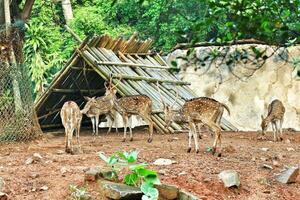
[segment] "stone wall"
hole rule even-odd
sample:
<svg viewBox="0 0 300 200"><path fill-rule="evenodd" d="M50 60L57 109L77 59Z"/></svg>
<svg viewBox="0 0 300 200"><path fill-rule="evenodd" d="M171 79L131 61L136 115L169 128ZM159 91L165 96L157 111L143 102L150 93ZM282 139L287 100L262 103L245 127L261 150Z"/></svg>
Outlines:
<svg viewBox="0 0 300 200"><path fill-rule="evenodd" d="M256 45L237 45L229 47L218 47L214 46L206 47L196 47L194 53L189 54L186 60L187 50L176 50L168 55L167 60L170 65L175 62L180 69L179 76L185 81L191 82L191 89L199 96L206 96L211 97L229 106L231 112L231 116L224 115L228 120L240 130L249 131L260 130L261 115L266 115L268 105L272 100L277 99L281 100L285 106L286 110L283 128L293 128L300 131L300 80L296 73L299 73L298 60L300 60L300 46L288 47L288 49L272 47L264 45Z"/></svg>

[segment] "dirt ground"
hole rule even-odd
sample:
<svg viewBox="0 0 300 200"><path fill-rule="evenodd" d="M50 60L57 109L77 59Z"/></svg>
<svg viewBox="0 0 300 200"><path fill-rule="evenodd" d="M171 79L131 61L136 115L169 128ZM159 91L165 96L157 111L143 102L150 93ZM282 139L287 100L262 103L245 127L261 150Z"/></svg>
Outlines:
<svg viewBox="0 0 300 200"><path fill-rule="evenodd" d="M213 140L208 133L200 142L201 151L198 155L194 151L187 153L187 134L155 135L152 144L146 143L147 135L144 130L134 129L134 142L121 142L121 136L114 133L106 135L106 130L102 130L101 137L93 142L90 130L85 130L81 135L81 142L84 153L78 155L60 154L59 150L64 150L64 139L63 134L47 134L43 139L25 144L8 144L0 146L0 175L6 182L4 191L9 195L10 199L19 200L30 200L34 199L41 200L60 200L68 199L70 194L69 185L74 184L87 187L94 199L100 199L96 183L85 183L83 168L105 164L97 157L97 152L101 151L110 154L118 150L131 150L136 149L140 151L139 161L149 163L151 168L159 171L161 181L166 183L175 184L193 193L203 199L211 200L218 199L259 200L270 199L300 200L300 176L295 183L287 185L275 182L273 176L286 166L295 166L300 164L300 134L295 132L285 133L284 141L275 143L271 141L272 137L270 132L266 140L258 140L255 132L223 132L223 148L221 157L213 156L206 152L206 148L212 145ZM217 177L220 172L229 169L233 169L239 172L241 180L241 187L226 189ZM158 158L168 158L176 161L176 163L168 166L156 166L150 164ZM40 162L25 165L25 160L34 154L39 153L43 158ZM273 169L262 168L263 164L271 165ZM44 186L49 187L45 191L40 188ZM264 152L262 148L269 148Z"/></svg>

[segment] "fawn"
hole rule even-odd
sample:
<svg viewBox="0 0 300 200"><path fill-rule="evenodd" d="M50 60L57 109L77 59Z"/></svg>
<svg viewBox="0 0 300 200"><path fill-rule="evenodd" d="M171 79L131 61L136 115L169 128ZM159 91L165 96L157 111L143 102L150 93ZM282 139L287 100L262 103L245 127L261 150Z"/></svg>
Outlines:
<svg viewBox="0 0 300 200"><path fill-rule="evenodd" d="M285 108L280 100L276 99L275 98L268 106L268 113L266 117L264 119L263 115L261 115L262 123L261 121L262 134L264 135L267 129L269 123L271 122L272 126L273 132L274 141L282 140L282 126L284 118ZM278 132L280 132L280 136L278 136Z"/></svg>
<svg viewBox="0 0 300 200"><path fill-rule="evenodd" d="M62 123L65 129L65 142L66 146L65 147L65 151L68 153L72 153L73 151L73 144L72 139L74 130L76 130L76 133L77 145L80 145L79 138L80 129L82 117L82 112L76 103L72 101L68 101L66 102L65 102L60 112Z"/></svg>

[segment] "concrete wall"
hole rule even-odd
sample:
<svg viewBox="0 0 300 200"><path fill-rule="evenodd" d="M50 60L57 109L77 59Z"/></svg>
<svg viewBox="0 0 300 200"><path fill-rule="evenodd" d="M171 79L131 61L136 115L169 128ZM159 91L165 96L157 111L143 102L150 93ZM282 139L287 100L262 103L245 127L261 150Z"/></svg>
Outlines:
<svg viewBox="0 0 300 200"><path fill-rule="evenodd" d="M291 47L286 50L282 48L274 52L275 47L271 47L263 45L237 45L229 48L225 47L199 47L195 49L195 55L188 59L189 61L182 59L186 54L187 50L176 50L167 56L168 64L175 60L181 69L179 75L185 81L191 82L191 89L199 96L205 96L212 97L219 101L228 105L231 111L231 116L226 118L239 129L247 131L254 130L260 130L261 115L266 115L268 104L275 99L280 99L285 106L286 110L285 119L283 124L284 128L293 128L300 131L300 80L297 76L297 70L300 70L294 63L300 58L300 47ZM259 59L255 59L255 54L252 47L265 52ZM226 55L224 60L222 56L213 57L217 52ZM241 55L236 54L236 49L248 58L237 57ZM236 59L233 63L229 61L235 56ZM263 55L270 57L264 61Z"/></svg>

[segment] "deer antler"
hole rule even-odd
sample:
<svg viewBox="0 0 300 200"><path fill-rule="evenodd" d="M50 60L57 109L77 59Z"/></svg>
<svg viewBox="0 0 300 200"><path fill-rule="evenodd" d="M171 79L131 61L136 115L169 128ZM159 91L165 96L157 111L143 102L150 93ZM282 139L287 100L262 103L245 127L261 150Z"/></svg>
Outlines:
<svg viewBox="0 0 300 200"><path fill-rule="evenodd" d="M112 87L112 78L111 80L111 84L110 82L111 89L113 89L117 87L121 82L122 77L120 76L118 79L118 81L116 85L115 83Z"/></svg>
<svg viewBox="0 0 300 200"><path fill-rule="evenodd" d="M158 82L157 80L156 86L158 90L160 97L161 102L163 106L163 109L167 108L166 107L165 103L161 94L161 93Z"/></svg>

